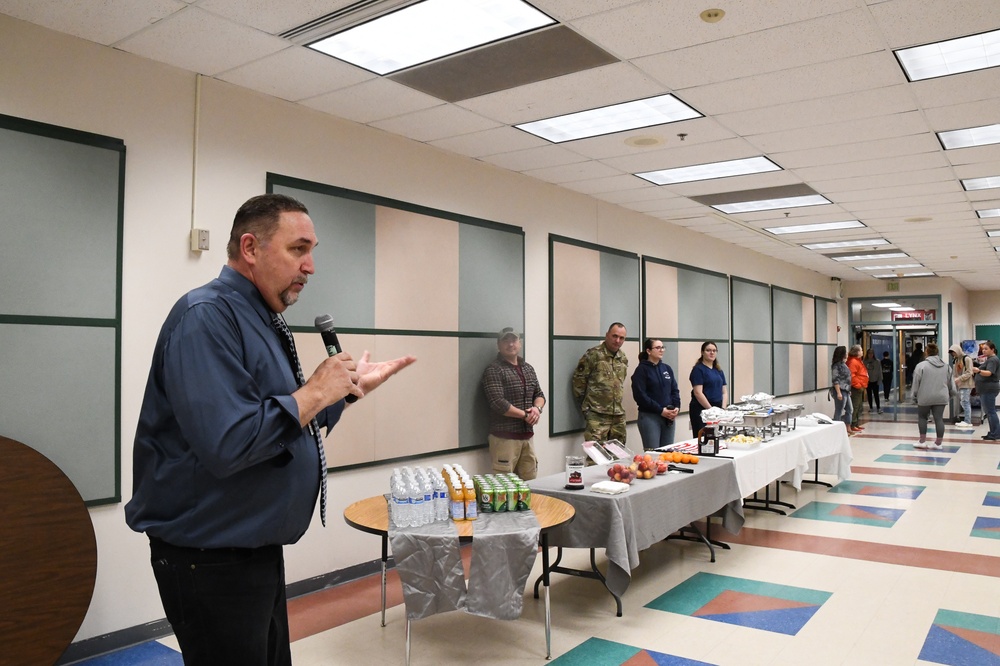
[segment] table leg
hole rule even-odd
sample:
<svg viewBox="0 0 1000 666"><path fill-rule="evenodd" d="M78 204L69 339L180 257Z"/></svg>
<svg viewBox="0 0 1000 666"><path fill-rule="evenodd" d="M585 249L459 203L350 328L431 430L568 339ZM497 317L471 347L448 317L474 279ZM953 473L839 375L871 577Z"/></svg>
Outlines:
<svg viewBox="0 0 1000 666"><path fill-rule="evenodd" d="M548 573L558 573L593 579L601 581L602 583L615 600L617 610L616 615L620 618L623 614L623 610L621 598L609 589L605 578L598 568L596 562L596 548L590 548L590 554L591 570L582 570L559 566L562 555L562 547L557 547L557 555L556 559L548 568ZM534 589L534 597L538 599L538 587L544 578L541 575L536 581Z"/></svg>
<svg viewBox="0 0 1000 666"><path fill-rule="evenodd" d="M411 622L407 615L405 626L405 665L409 666L410 662L410 649L411 641L410 643L411 633Z"/></svg>
<svg viewBox="0 0 1000 666"><path fill-rule="evenodd" d="M381 626L386 627L386 596L387 574L388 544L388 535L382 537L381 570Z"/></svg>
<svg viewBox="0 0 1000 666"><path fill-rule="evenodd" d="M819 480L818 475L818 469L819 459L815 459L813 462L815 466L813 479L803 479L801 483L808 483L818 485L822 485L832 489L833 485L829 483L825 482Z"/></svg>
<svg viewBox="0 0 1000 666"><path fill-rule="evenodd" d="M551 619L550 596L549 561L548 542L546 534L542 534L542 556L543 564L542 579L545 590L545 623L546 657L547 660L551 658Z"/></svg>

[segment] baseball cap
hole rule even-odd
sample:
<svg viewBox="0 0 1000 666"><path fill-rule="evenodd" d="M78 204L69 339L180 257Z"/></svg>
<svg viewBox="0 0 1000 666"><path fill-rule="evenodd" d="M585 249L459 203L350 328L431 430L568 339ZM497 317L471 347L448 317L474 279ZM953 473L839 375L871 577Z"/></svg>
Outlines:
<svg viewBox="0 0 1000 666"><path fill-rule="evenodd" d="M518 338L522 336L511 327L505 327L498 333L497 338L498 341L501 341L508 337L512 336Z"/></svg>

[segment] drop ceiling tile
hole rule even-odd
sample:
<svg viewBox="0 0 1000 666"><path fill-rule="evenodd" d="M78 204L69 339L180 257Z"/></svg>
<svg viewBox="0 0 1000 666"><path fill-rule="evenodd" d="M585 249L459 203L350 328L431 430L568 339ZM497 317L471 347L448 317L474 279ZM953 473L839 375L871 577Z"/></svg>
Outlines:
<svg viewBox="0 0 1000 666"><path fill-rule="evenodd" d="M787 171L775 171L766 173L737 176L662 186L684 196L691 197L730 192L797 184L803 182L794 174Z"/></svg>
<svg viewBox="0 0 1000 666"><path fill-rule="evenodd" d="M116 48L147 58L210 76L228 70L287 48L287 41L246 26L233 23L193 6L189 6L143 31L119 42Z"/></svg>
<svg viewBox="0 0 1000 666"><path fill-rule="evenodd" d="M666 3L656 0L646 0L625 7L572 21L572 25L586 36L597 41L623 58L633 58L763 30L855 8L854 0L802 0L792 3L743 3L737 8L733 7L719 23L709 24L700 19L700 13L707 8L704 3L693 0L676 0Z"/></svg>
<svg viewBox="0 0 1000 666"><path fill-rule="evenodd" d="M845 163L796 168L795 173L808 182L839 179L853 177L930 169L948 166L948 160L940 151L904 156L860 161L852 163Z"/></svg>
<svg viewBox="0 0 1000 666"><path fill-rule="evenodd" d="M548 141L509 126L502 126L494 128L427 142L432 145L451 152L477 158L485 156L524 149L540 147L550 145Z"/></svg>
<svg viewBox="0 0 1000 666"><path fill-rule="evenodd" d="M882 202L874 202L870 204L853 204L850 210L863 220L870 216L875 217L885 214L887 209L900 219L904 220L911 217L935 217L940 214L956 212L963 213L969 211L971 205L966 201L956 201L941 203L926 203L922 205L918 205L909 201L898 202L894 207L888 207Z"/></svg>
<svg viewBox="0 0 1000 666"><path fill-rule="evenodd" d="M952 76L947 76L919 81L909 84L912 93L922 107L929 109L937 107L944 107L984 100L995 99L1000 86L1000 68L994 67L988 69L963 73Z"/></svg>
<svg viewBox="0 0 1000 666"><path fill-rule="evenodd" d="M0 13L101 44L111 45L187 7L186 3L176 0L105 0L100 8L95 8L93 0L46 0L1 0Z"/></svg>
<svg viewBox="0 0 1000 666"><path fill-rule="evenodd" d="M842 205L849 206L857 203L881 200L888 200L944 194L954 197L966 198L966 194L958 182L953 179L948 181L941 181L933 183L911 184L901 186L838 192L835 200Z"/></svg>
<svg viewBox="0 0 1000 666"><path fill-rule="evenodd" d="M288 100L296 101L318 96L325 93L344 88L375 78L374 74L306 48L297 46L292 46L279 52L220 74L216 78L238 85Z"/></svg>
<svg viewBox="0 0 1000 666"><path fill-rule="evenodd" d="M871 13L892 48L908 47L977 33L997 27L996 4L974 0L949 0L945 2L929 2L925 0L896 0L870 6Z"/></svg>
<svg viewBox="0 0 1000 666"><path fill-rule="evenodd" d="M629 5L635 4L638 0L590 0L586 2L579 0L532 0L532 4L539 10L560 21L566 21L604 12Z"/></svg>
<svg viewBox="0 0 1000 666"><path fill-rule="evenodd" d="M626 63L617 63L555 78L458 102L459 106L506 124L512 125L603 106L655 96L669 92L663 86Z"/></svg>
<svg viewBox="0 0 1000 666"><path fill-rule="evenodd" d="M930 133L929 128L920 112L910 111L902 113L854 120L824 125L751 136L746 138L765 153L774 154L791 151L872 141L887 138Z"/></svg>
<svg viewBox="0 0 1000 666"><path fill-rule="evenodd" d="M356 85L312 98L301 102L306 106L359 123L367 123L441 105L440 100L385 79L375 78Z"/></svg>
<svg viewBox="0 0 1000 666"><path fill-rule="evenodd" d="M1000 144L986 145L945 151L944 155L952 165L987 165L987 168L992 168L992 164L1000 161ZM1000 105L1000 99L997 104Z"/></svg>
<svg viewBox="0 0 1000 666"><path fill-rule="evenodd" d="M485 118L467 110L450 104L445 104L369 123L373 127L424 142L490 129L498 127L499 123Z"/></svg>
<svg viewBox="0 0 1000 666"><path fill-rule="evenodd" d="M881 40L871 24L866 11L858 9L732 37L724 40L708 42L636 59L632 62L638 67L674 89L682 89L705 84L731 80L874 52L882 48Z"/></svg>
<svg viewBox="0 0 1000 666"><path fill-rule="evenodd" d="M642 187L595 193L594 197L610 203L619 204L641 201L677 199L682 197L669 191L632 176L637 181L647 183ZM688 203L694 205L687 199Z"/></svg>
<svg viewBox="0 0 1000 666"><path fill-rule="evenodd" d="M585 161L580 156L557 145L547 145L540 147L502 153L481 157L482 160L503 168L518 172L547 167L576 163Z"/></svg>
<svg viewBox="0 0 1000 666"><path fill-rule="evenodd" d="M748 136L820 126L827 124L902 113L918 109L906 83L882 88L877 88L829 96L824 96L788 103L767 105L761 108L720 114L714 117L722 125L741 135Z"/></svg>
<svg viewBox="0 0 1000 666"><path fill-rule="evenodd" d="M1000 158L993 160L986 160L970 163L955 164L953 171L958 179L963 179L994 176L1000 176Z"/></svg>
<svg viewBox="0 0 1000 666"><path fill-rule="evenodd" d="M927 153L939 154L941 146L936 137L929 132L922 134L889 138L800 150L773 153L772 158L787 169L798 169L806 167L823 166L855 162L861 160L871 160L892 158Z"/></svg>
<svg viewBox="0 0 1000 666"><path fill-rule="evenodd" d="M682 89L677 92L683 99L703 113L714 115L791 103L816 98L821 86L822 95L831 96L892 86L906 81L892 54L874 53L731 81Z"/></svg>
<svg viewBox="0 0 1000 666"><path fill-rule="evenodd" d="M643 182L647 186L651 186L648 182L631 175L618 175L614 176L582 180L564 184L566 188L582 193L594 195L605 193L633 190L644 187Z"/></svg>
<svg viewBox="0 0 1000 666"><path fill-rule="evenodd" d="M592 159L603 159L613 157L622 157L660 151L686 151L690 154L692 147L737 138L734 133L726 129L710 118L698 118L688 120L567 142L563 144L566 148ZM650 138L659 141L657 145L645 146L633 146L626 142L638 138Z"/></svg>
<svg viewBox="0 0 1000 666"><path fill-rule="evenodd" d="M523 171L524 174L547 182L558 184L570 183L574 181L591 180L595 178L604 177L623 176L622 172L595 161L586 161L577 163Z"/></svg>
<svg viewBox="0 0 1000 666"><path fill-rule="evenodd" d="M603 159L604 163L627 172L641 172L757 156L761 153L743 138L733 138L702 144L690 144L674 142L652 150L636 151L625 155Z"/></svg>
<svg viewBox="0 0 1000 666"><path fill-rule="evenodd" d="M916 171L896 172L873 175L827 180L812 180L811 185L817 190L827 195L836 195L843 192L848 192L873 190L877 191L881 189L926 183L957 182L955 176L955 170L949 167Z"/></svg>
<svg viewBox="0 0 1000 666"><path fill-rule="evenodd" d="M1000 122L995 95L992 99L982 100L948 106L926 109L925 113L929 124L934 131L943 131L973 127Z"/></svg>
<svg viewBox="0 0 1000 666"><path fill-rule="evenodd" d="M355 3L355 0L283 0L279 2L271 2L239 0L198 0L198 7L238 23L242 23L276 35L309 22Z"/></svg>

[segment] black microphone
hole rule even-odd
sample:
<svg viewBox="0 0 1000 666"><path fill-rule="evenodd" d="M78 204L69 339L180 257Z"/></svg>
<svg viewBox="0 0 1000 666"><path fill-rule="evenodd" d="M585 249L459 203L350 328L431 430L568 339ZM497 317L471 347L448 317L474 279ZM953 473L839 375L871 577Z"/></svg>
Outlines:
<svg viewBox="0 0 1000 666"><path fill-rule="evenodd" d="M342 352L342 349L331 316L327 314L316 316L314 323L320 334L329 356L333 356L338 353ZM358 396L353 394L349 394L345 397L346 403L353 403L357 401Z"/></svg>

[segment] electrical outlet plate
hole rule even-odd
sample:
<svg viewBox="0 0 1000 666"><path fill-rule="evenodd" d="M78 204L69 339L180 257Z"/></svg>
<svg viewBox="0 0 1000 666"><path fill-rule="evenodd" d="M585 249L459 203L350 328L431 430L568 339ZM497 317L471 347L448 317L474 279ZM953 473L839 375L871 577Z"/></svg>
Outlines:
<svg viewBox="0 0 1000 666"><path fill-rule="evenodd" d="M191 232L190 242L191 250L197 252L205 251L209 250L209 231L204 229L192 229Z"/></svg>

